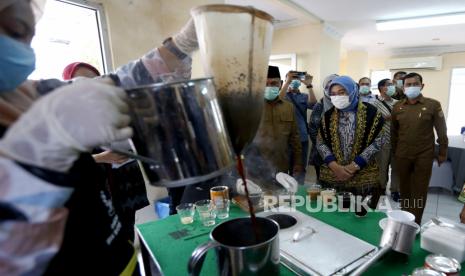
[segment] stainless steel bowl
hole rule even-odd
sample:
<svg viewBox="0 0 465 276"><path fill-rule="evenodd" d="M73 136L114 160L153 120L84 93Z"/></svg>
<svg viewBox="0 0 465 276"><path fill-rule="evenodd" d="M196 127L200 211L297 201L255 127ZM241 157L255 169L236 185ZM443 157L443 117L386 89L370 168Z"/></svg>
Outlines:
<svg viewBox="0 0 465 276"><path fill-rule="evenodd" d="M132 139L135 149L133 154L127 152L125 153L142 161L144 170L153 186L178 187L201 182L218 176L229 170L234 165L234 155L218 102L212 79L206 78L173 83L144 86L128 90L129 102L133 126L135 133Z"/></svg>

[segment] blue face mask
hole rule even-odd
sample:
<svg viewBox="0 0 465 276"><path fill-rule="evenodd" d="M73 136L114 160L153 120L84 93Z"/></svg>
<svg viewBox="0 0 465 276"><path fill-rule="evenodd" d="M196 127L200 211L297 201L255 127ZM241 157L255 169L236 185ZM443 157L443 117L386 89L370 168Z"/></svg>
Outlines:
<svg viewBox="0 0 465 276"><path fill-rule="evenodd" d="M365 85L361 86L360 86L359 90L360 94L365 95L366 95L370 93L370 87Z"/></svg>
<svg viewBox="0 0 465 276"><path fill-rule="evenodd" d="M395 94L396 90L394 85L391 85L386 88L388 88L386 92L386 95L390 97L391 97Z"/></svg>
<svg viewBox="0 0 465 276"><path fill-rule="evenodd" d="M13 91L15 89L26 80L29 75L35 70L35 55L33 50L29 45L15 40L5 35L0 35L0 93Z"/></svg>
<svg viewBox="0 0 465 276"><path fill-rule="evenodd" d="M414 87L409 87L405 88L405 92L404 92L408 99L414 99L418 97L420 95L421 91L421 87L413 86Z"/></svg>
<svg viewBox="0 0 465 276"><path fill-rule="evenodd" d="M302 83L298 80L292 80L290 84L290 87L295 90L299 88L301 84Z"/></svg>
<svg viewBox="0 0 465 276"><path fill-rule="evenodd" d="M280 90L278 87L266 87L265 90L264 96L266 100L271 101L275 100L278 97Z"/></svg>

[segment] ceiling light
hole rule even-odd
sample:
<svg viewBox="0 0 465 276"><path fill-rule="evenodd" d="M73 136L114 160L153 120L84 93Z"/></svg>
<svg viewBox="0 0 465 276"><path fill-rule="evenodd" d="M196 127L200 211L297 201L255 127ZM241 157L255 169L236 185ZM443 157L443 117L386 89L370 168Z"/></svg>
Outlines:
<svg viewBox="0 0 465 276"><path fill-rule="evenodd" d="M437 26L448 25L461 24L465 24L465 13L454 13L452 14L446 14L429 16L421 17L409 18L390 20L381 21L377 21L376 24L377 30L381 31L390 30L407 29L416 28Z"/></svg>

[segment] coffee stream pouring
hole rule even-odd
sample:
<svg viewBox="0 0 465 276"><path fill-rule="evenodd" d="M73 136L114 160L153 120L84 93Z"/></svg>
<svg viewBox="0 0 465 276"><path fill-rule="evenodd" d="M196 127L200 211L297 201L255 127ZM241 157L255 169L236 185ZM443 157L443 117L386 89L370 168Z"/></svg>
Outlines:
<svg viewBox="0 0 465 276"><path fill-rule="evenodd" d="M255 216L254 208L249 195L241 152L254 138L260 123L263 110L264 96L271 43L273 31L272 17L265 12L249 7L226 5L208 5L195 8L191 11L195 23L199 44L200 54L205 73L214 79L220 106L236 156L237 164L237 170L243 181L253 230L256 242L261 241L261 233L265 230L260 228Z"/></svg>

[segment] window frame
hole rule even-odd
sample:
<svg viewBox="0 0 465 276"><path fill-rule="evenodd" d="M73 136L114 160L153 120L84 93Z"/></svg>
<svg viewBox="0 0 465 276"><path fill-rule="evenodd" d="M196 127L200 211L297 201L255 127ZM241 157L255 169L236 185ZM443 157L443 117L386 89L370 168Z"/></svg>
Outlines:
<svg viewBox="0 0 465 276"><path fill-rule="evenodd" d="M107 74L113 71L113 62L111 52L108 27L103 5L101 3L97 3L86 0L53 0L55 1L77 6L79 7L91 9L96 11L96 18L99 37L102 58L103 64L104 73Z"/></svg>
<svg viewBox="0 0 465 276"><path fill-rule="evenodd" d="M450 111L451 95L453 75L454 73L454 69L461 69L465 70L465 66L454 66L450 68L449 79L448 97L447 104L447 111L445 115L446 122L446 124L449 117Z"/></svg>
<svg viewBox="0 0 465 276"><path fill-rule="evenodd" d="M392 74L391 70L387 69L371 69L369 75L370 80L372 81L371 86L370 88L372 92L374 92L375 95L379 95L378 84L378 82L374 82L373 79L373 72L378 71L378 72L380 71L389 72L390 74L390 79L392 79ZM359 80L355 80L356 82Z"/></svg>

